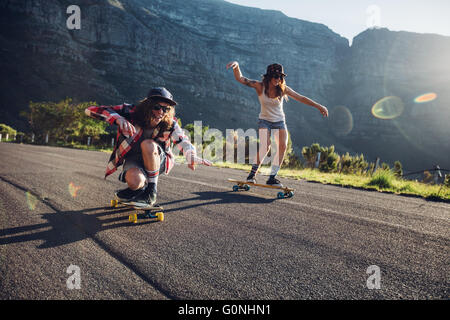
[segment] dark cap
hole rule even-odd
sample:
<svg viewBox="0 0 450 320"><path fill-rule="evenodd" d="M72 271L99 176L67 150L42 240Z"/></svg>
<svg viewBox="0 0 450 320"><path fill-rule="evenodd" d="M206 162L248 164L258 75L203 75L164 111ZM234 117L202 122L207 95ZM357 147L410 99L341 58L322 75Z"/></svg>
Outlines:
<svg viewBox="0 0 450 320"><path fill-rule="evenodd" d="M287 75L284 72L283 67L281 64L275 63L268 66L267 65L267 70L265 75L263 76L268 76L277 74L285 76Z"/></svg>
<svg viewBox="0 0 450 320"><path fill-rule="evenodd" d="M178 104L173 100L173 96L172 95L166 88L162 87L158 87L156 88L152 88L149 92L147 96L147 98L152 99L161 100L166 102L174 106Z"/></svg>

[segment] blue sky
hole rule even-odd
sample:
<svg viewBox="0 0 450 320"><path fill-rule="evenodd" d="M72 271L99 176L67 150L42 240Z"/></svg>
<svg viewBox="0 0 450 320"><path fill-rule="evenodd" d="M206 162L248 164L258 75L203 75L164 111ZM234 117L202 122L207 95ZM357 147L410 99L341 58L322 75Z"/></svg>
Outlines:
<svg viewBox="0 0 450 320"><path fill-rule="evenodd" d="M334 31L350 40L355 36L369 27L375 25L388 28L393 31L408 31L420 33L433 33L450 36L450 0L328 0L225 0L229 2L246 6L282 11L287 16L324 24Z"/></svg>

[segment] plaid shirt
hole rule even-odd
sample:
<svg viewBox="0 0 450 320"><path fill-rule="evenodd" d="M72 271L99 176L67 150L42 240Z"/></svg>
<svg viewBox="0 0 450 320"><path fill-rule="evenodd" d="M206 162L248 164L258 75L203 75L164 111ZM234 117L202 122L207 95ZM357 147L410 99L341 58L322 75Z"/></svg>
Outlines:
<svg viewBox="0 0 450 320"><path fill-rule="evenodd" d="M172 141L187 157L196 153L195 148L178 124L174 117L172 129L162 132L158 126L153 129L152 138L161 145L166 153L166 158L165 173L168 174L173 167L175 162L171 147ZM134 125L131 116L136 111L136 106L131 104L125 103L121 105L111 106L91 106L84 110L87 116L100 120L105 121L112 125L117 119L124 118ZM144 130L136 125L136 132L133 136L126 138L118 129L116 141L114 148L106 168L105 178L116 171L118 167L122 165L126 154L131 150L133 146L141 137Z"/></svg>

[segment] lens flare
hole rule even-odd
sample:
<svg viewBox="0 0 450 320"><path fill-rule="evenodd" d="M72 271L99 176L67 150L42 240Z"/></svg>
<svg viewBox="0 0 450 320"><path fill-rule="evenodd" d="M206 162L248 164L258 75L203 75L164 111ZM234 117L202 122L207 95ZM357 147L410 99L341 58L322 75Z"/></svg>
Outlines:
<svg viewBox="0 0 450 320"><path fill-rule="evenodd" d="M28 207L31 211L35 210L38 200L36 196L32 195L31 193L27 191L25 194L26 195L26 199Z"/></svg>
<svg viewBox="0 0 450 320"><path fill-rule="evenodd" d="M374 104L372 108L372 115L377 118L382 119L392 119L396 118L402 114L404 109L404 105L402 101L399 97L393 96L389 96L381 99Z"/></svg>
<svg viewBox="0 0 450 320"><path fill-rule="evenodd" d="M421 95L415 98L414 101L416 103L425 103L430 102L436 99L437 98L437 94L435 93L427 93L422 95Z"/></svg>
<svg viewBox="0 0 450 320"><path fill-rule="evenodd" d="M352 131L353 127L353 118L352 114L348 108L344 106L338 106L331 110L330 114L331 128L337 136L346 136Z"/></svg>
<svg viewBox="0 0 450 320"><path fill-rule="evenodd" d="M81 186L75 186L73 182L70 182L69 186L68 187L69 192L72 197L75 198L77 196L77 192L81 189Z"/></svg>

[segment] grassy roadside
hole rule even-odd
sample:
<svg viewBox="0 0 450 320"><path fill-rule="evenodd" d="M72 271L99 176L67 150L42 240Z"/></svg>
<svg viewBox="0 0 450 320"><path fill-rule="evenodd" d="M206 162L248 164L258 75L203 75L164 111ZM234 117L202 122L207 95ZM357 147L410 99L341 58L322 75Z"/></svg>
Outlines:
<svg viewBox="0 0 450 320"><path fill-rule="evenodd" d="M338 173L323 173L318 170L308 169L281 169L278 175L281 177L318 182L324 184L328 184L346 187L350 187L368 190L375 190L381 192L420 197L430 200L450 202L450 188L442 185L432 185L414 181L399 179L392 172L384 170L379 170L372 176L357 175ZM215 167L222 167L250 171L251 165L246 165L230 163L215 163ZM262 167L259 172L265 175L269 173L270 168Z"/></svg>

